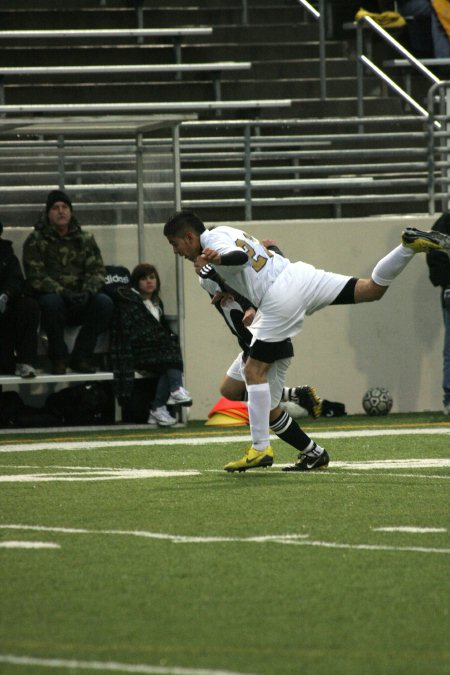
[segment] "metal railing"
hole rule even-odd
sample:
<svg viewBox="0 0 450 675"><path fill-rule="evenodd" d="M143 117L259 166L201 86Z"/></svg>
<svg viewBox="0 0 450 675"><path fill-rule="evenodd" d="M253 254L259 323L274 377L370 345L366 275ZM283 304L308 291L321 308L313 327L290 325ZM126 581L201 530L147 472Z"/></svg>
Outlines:
<svg viewBox="0 0 450 675"><path fill-rule="evenodd" d="M429 90L427 98L428 110L428 161L429 165L428 174L429 204L429 213L434 214L436 210L436 203L440 200L440 207L437 211L448 212L450 208L450 90L450 81L442 81L432 85ZM436 184L438 175L440 186Z"/></svg>
<svg viewBox="0 0 450 675"><path fill-rule="evenodd" d="M183 208L215 211L230 207L226 218L263 219L281 217L277 215L282 208L285 218L301 209L311 217L317 213L340 217L344 215L372 215L390 203L400 212L421 212L431 214L448 204L449 166L449 117L436 109L435 92L431 90L429 121L412 116L364 117L365 134L357 134L360 117L298 120L236 120L182 123L177 148L181 161L180 184L180 203ZM3 210L19 220L25 208L32 208L39 203L39 197L57 183L71 191L79 209L99 224L103 223L101 211L105 211L108 222L115 222L108 214L117 212L117 222L127 222L136 205L133 161L135 148L123 139L103 141L86 139L82 144L67 139L63 147L54 142L22 140L0 141L0 198ZM151 208L164 208L172 179L167 157L171 148L160 139L145 139L144 146L148 159L142 184L151 196Z"/></svg>
<svg viewBox="0 0 450 675"><path fill-rule="evenodd" d="M373 51L372 46L372 34L378 35L384 43L406 58L415 70L426 78L429 84L437 84L442 81L424 65L391 35L370 17L365 15L357 24L356 56L357 60L357 84L358 116L363 118L364 112L364 68L366 67L416 111L421 117L428 118L428 111L404 89L375 64L371 57ZM364 53L364 35L368 35L368 45L367 54Z"/></svg>
<svg viewBox="0 0 450 675"><path fill-rule="evenodd" d="M299 4L316 20L318 21L319 31L319 61L320 83L320 96L321 100L325 100L327 96L326 69L326 25L325 4L325 0L318 0L318 10L306 0L298 0Z"/></svg>

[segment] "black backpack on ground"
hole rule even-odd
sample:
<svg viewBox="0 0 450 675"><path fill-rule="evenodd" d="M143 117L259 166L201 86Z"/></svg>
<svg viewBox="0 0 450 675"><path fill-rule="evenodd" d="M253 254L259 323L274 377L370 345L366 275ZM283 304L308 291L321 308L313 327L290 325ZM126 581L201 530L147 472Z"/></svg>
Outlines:
<svg viewBox="0 0 450 675"><path fill-rule="evenodd" d="M43 428L61 425L61 417L50 412L45 409L26 405L16 391L7 391L5 392L0 392L0 428Z"/></svg>
<svg viewBox="0 0 450 675"><path fill-rule="evenodd" d="M84 383L65 388L48 396L45 406L46 411L62 419L62 425L73 426L81 425L86 426L93 425L114 424L115 401L111 382L93 382L91 383Z"/></svg>

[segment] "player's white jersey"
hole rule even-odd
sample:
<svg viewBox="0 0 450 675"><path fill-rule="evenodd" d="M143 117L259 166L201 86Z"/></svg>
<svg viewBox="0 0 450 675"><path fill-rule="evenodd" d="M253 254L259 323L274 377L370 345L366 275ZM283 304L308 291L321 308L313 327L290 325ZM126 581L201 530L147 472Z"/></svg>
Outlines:
<svg viewBox="0 0 450 675"><path fill-rule="evenodd" d="M258 240L239 229L227 226L219 226L213 229L204 231L200 237L202 248L212 248L222 255L234 251L244 251L248 257L248 261L243 265L219 265L214 267L227 284L250 301L255 307L259 307L262 299L267 291L280 274L289 264L289 260L278 254L265 248Z"/></svg>

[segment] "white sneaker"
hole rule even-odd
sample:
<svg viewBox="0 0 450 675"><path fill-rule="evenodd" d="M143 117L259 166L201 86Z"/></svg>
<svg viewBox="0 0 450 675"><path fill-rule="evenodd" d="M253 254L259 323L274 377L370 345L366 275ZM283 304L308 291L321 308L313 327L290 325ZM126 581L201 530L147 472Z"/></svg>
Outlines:
<svg viewBox="0 0 450 675"><path fill-rule="evenodd" d="M192 404L192 398L190 394L184 387L180 386L180 387L171 393L167 402L168 405L183 405L188 406Z"/></svg>
<svg viewBox="0 0 450 675"><path fill-rule="evenodd" d="M149 416L148 420L148 424L153 426L156 424L159 426L171 426L177 423L177 418L172 417L165 406L161 406L161 407L151 410Z"/></svg>
<svg viewBox="0 0 450 675"><path fill-rule="evenodd" d="M15 375L24 378L32 378L36 377L36 372L33 366L32 366L28 364L17 363L16 366L15 371Z"/></svg>

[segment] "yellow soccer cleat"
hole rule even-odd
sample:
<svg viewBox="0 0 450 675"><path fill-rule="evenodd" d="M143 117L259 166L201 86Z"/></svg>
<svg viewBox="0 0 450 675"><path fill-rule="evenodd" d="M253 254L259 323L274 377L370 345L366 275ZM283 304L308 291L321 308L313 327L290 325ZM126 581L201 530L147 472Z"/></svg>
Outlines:
<svg viewBox="0 0 450 675"><path fill-rule="evenodd" d="M229 472L239 471L240 472L245 471L251 468L268 467L272 465L273 461L273 451L271 445L263 451L259 451L250 446L250 447L246 449L243 457L239 460L229 463L224 466L224 469Z"/></svg>
<svg viewBox="0 0 450 675"><path fill-rule="evenodd" d="M427 252L431 250L450 250L450 236L436 231L425 232L414 228L406 228L402 234L402 243L406 246L410 248L416 253L423 252Z"/></svg>

